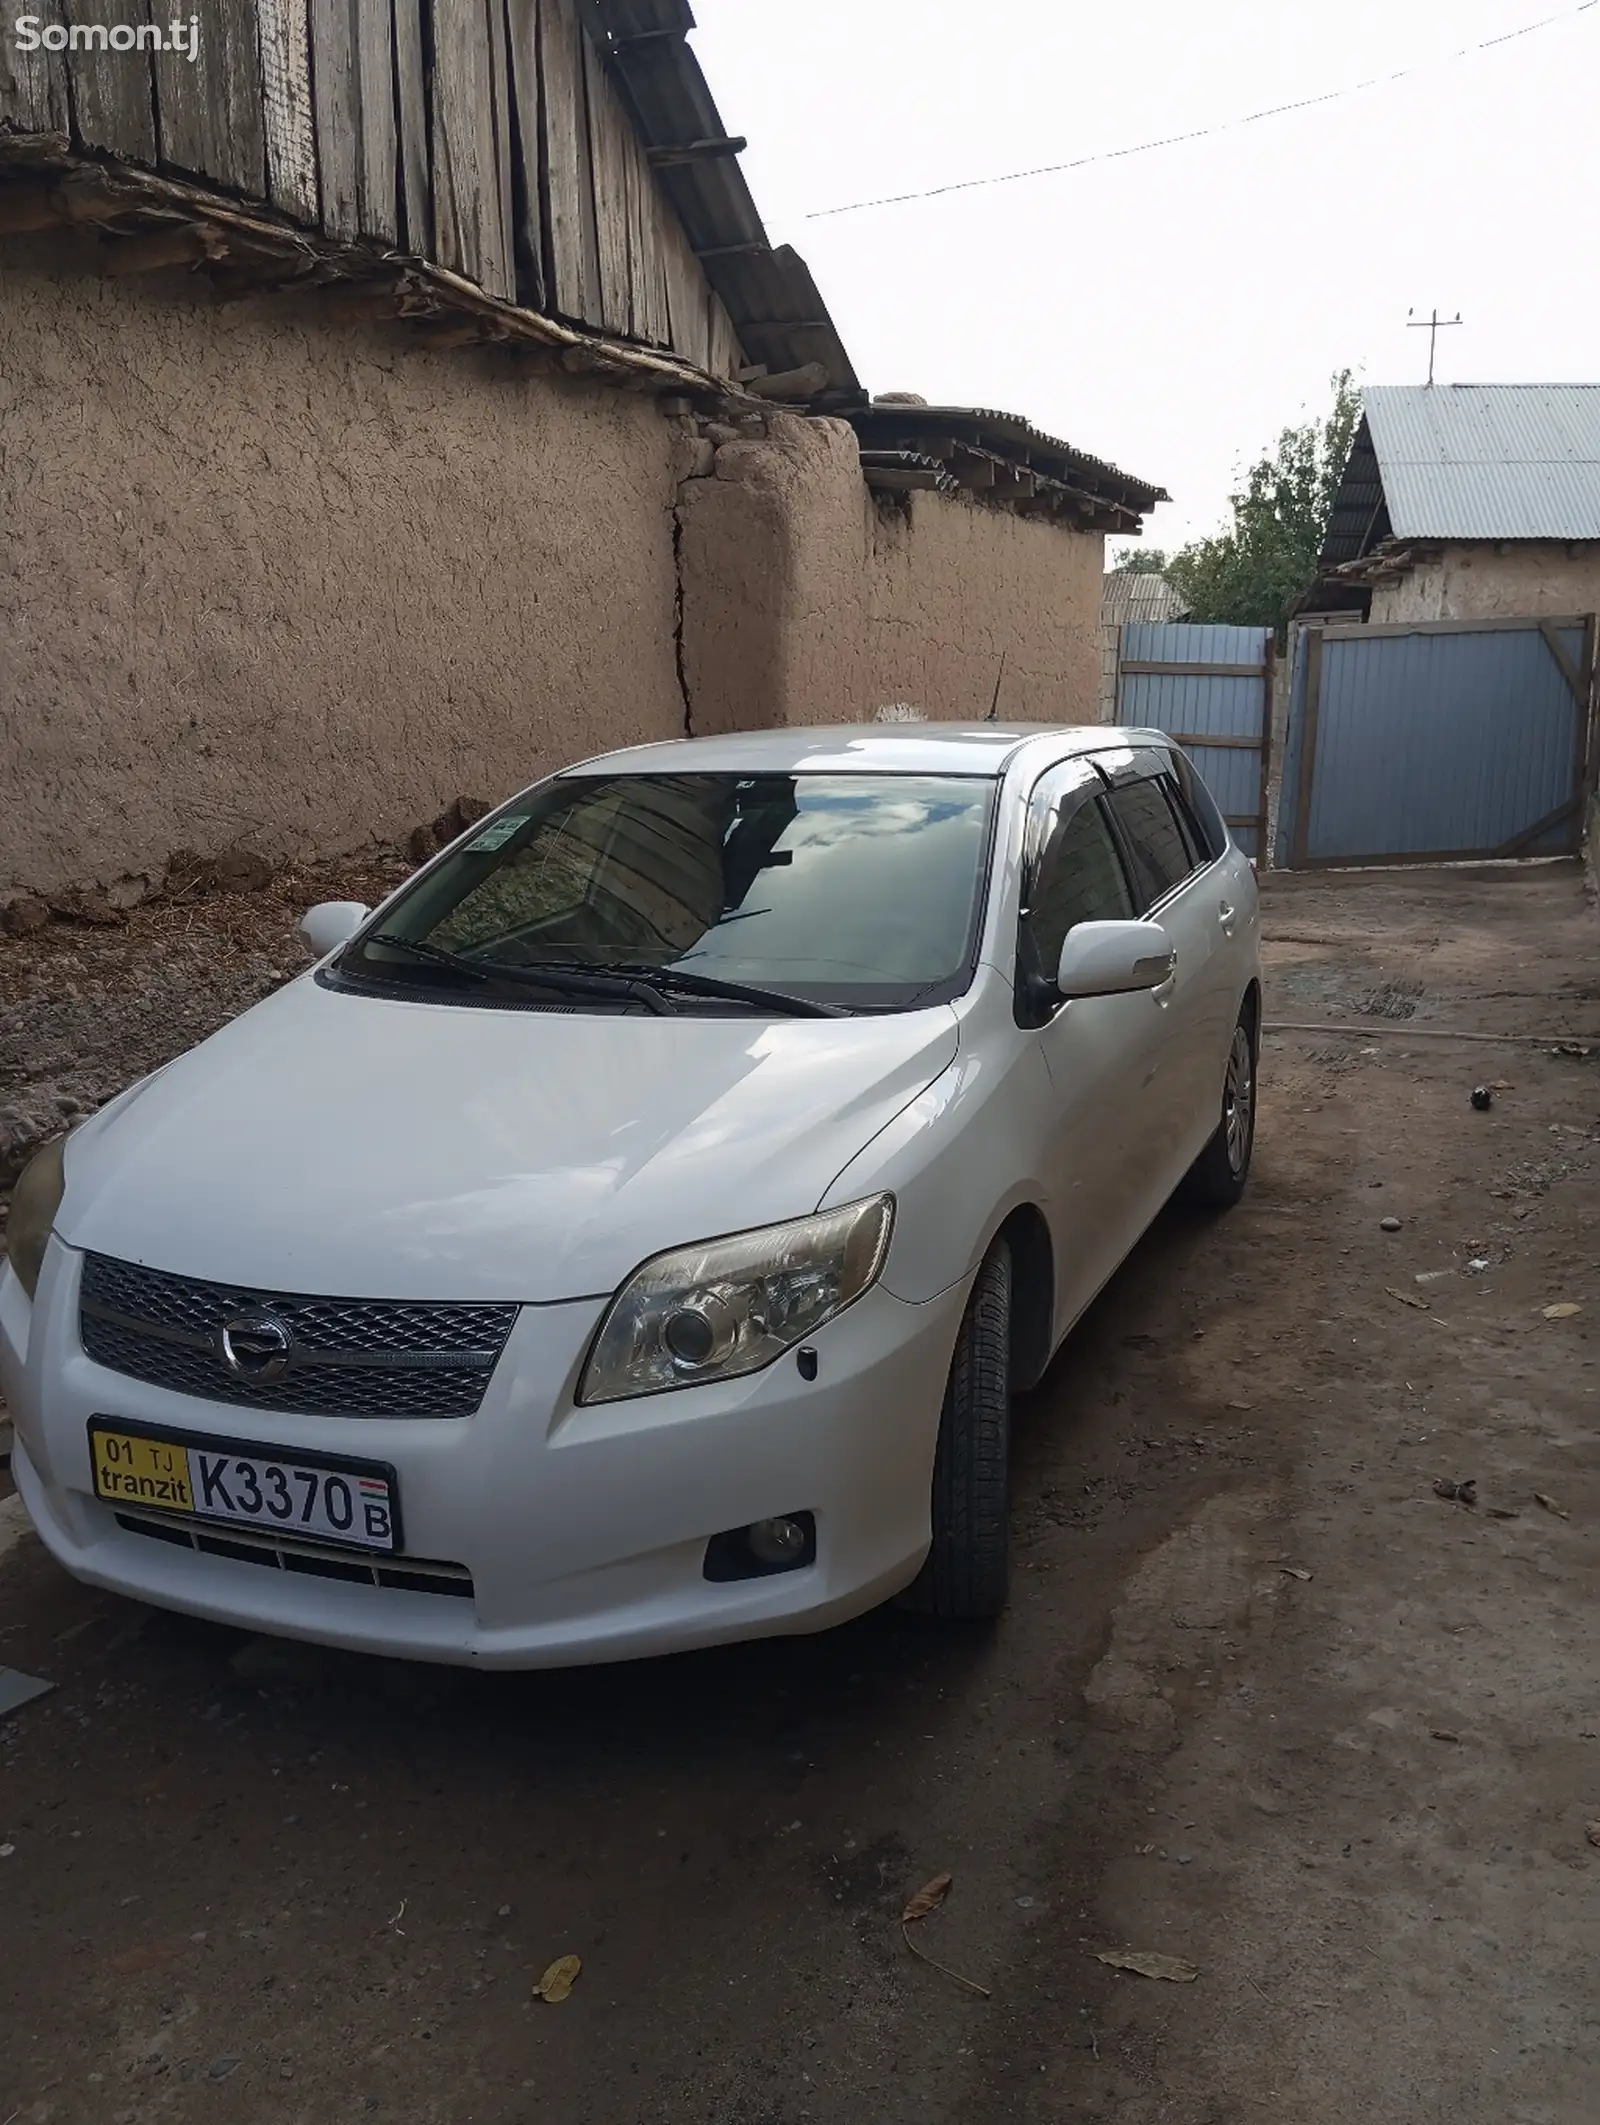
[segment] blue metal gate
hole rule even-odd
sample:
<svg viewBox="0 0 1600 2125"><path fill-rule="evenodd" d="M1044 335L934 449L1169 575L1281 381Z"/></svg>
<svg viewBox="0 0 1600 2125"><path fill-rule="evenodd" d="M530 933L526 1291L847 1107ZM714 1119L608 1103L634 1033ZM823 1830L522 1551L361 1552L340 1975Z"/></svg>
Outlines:
<svg viewBox="0 0 1600 2125"><path fill-rule="evenodd" d="M1223 811L1242 851L1262 863L1267 855L1266 807L1273 660L1272 631L1266 628L1175 623L1123 625L1120 636L1117 719L1122 725L1161 729L1184 747Z"/></svg>
<svg viewBox="0 0 1600 2125"><path fill-rule="evenodd" d="M1595 621L1590 617L1314 628L1301 632L1292 678L1277 844L1278 863L1306 867L1565 854L1580 846L1594 670Z"/></svg>

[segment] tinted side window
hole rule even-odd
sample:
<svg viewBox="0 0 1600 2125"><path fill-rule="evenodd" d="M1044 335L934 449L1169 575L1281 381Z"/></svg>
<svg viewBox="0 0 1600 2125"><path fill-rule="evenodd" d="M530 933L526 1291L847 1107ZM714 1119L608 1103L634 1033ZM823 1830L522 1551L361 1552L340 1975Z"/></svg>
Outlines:
<svg viewBox="0 0 1600 2125"><path fill-rule="evenodd" d="M1109 799L1127 840L1134 861L1136 897L1141 915L1191 873L1195 865L1173 809L1160 783L1147 780L1126 784L1114 790Z"/></svg>
<svg viewBox="0 0 1600 2125"><path fill-rule="evenodd" d="M1180 751L1174 754L1173 764L1181 795L1200 832L1203 862L1219 858L1228 847L1229 835L1225 820L1213 796L1187 756Z"/></svg>
<svg viewBox="0 0 1600 2125"><path fill-rule="evenodd" d="M1058 834L1046 855L1027 925L1039 972L1053 979L1067 930L1082 921L1130 919L1135 909L1116 844L1097 801L1083 803Z"/></svg>
<svg viewBox="0 0 1600 2125"><path fill-rule="evenodd" d="M1163 784L1170 805L1178 822L1179 830L1188 854L1190 869L1202 867L1212 860L1212 853L1207 845L1206 837L1197 818L1180 785L1174 782Z"/></svg>

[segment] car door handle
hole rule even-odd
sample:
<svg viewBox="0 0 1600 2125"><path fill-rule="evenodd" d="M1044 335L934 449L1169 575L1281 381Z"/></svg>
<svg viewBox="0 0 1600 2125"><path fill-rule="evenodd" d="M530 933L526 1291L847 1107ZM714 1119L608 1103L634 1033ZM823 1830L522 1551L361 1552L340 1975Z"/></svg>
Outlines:
<svg viewBox="0 0 1600 2125"><path fill-rule="evenodd" d="M1236 919L1236 911L1233 905L1224 901L1219 904L1218 914L1220 924L1225 934L1231 937L1234 931Z"/></svg>

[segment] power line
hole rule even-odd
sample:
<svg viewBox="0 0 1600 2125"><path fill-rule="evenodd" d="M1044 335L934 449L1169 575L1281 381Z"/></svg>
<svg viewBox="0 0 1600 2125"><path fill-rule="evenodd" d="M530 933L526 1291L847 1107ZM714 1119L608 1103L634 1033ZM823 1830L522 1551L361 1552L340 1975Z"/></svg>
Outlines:
<svg viewBox="0 0 1600 2125"><path fill-rule="evenodd" d="M874 198L808 212L806 219L824 218L1077 170L1090 165L1126 158L1209 137L1269 119L1312 108L1397 82L1569 21L1600 4L1600 0L1580 0L1576 6L1489 39L1417 63L1409 67L1211 125L1117 149L1101 151L1056 164L1042 165L998 175L960 180L922 190Z"/></svg>

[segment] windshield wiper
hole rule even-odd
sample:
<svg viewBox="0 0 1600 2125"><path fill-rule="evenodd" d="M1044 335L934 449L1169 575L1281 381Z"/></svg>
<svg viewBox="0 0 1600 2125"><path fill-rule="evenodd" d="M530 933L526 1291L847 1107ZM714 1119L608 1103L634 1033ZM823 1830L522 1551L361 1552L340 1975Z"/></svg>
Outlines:
<svg viewBox="0 0 1600 2125"><path fill-rule="evenodd" d="M673 1006L658 993L657 985L637 979L631 969L547 964L484 962L429 943L380 931L364 941L368 944L378 944L405 951L424 961L442 965L486 983L501 981L520 986L544 987L571 995L638 996L657 1014L670 1013Z"/></svg>
<svg viewBox="0 0 1600 2125"><path fill-rule="evenodd" d="M363 940L363 948L370 945L380 945L409 953L418 958L476 976L483 976L487 972L478 963L445 948L385 931L380 931Z"/></svg>
<svg viewBox="0 0 1600 2125"><path fill-rule="evenodd" d="M783 991L655 966L637 966L623 962L484 962L423 941L377 931L364 942L396 948L486 982L501 980L517 984L565 989L569 994L639 994L658 1012L673 1009L667 998L671 991L742 1002L755 1007L776 1009L786 1015L837 1017L852 1015L845 1007L802 998Z"/></svg>
<svg viewBox="0 0 1600 2125"><path fill-rule="evenodd" d="M853 1015L846 1007L802 998L785 991L685 972L665 967L583 962L582 972L616 978L627 978L656 989L744 1002L756 1007L775 1009L787 1015L839 1017Z"/></svg>

